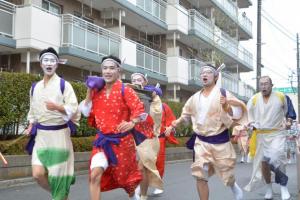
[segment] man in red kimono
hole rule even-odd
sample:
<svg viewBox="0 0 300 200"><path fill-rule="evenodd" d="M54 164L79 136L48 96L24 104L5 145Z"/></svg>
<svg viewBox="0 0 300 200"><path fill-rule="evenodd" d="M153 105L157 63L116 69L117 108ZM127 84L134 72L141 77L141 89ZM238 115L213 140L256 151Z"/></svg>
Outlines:
<svg viewBox="0 0 300 200"><path fill-rule="evenodd" d="M132 88L127 87L119 80L121 67L121 62L119 58L112 56L103 57L101 66L104 82L100 88L88 89L86 99L81 103L80 108L83 114L88 117L89 124L97 129L97 134L93 146L92 154L90 162L90 190L91 200L99 200L102 191L107 191L122 187L128 194L130 200L139 200L139 198L135 193L135 189L143 179L136 160L136 152L134 138L134 126L140 122L140 117L144 112L144 106Z"/></svg>
<svg viewBox="0 0 300 200"><path fill-rule="evenodd" d="M179 143L174 136L175 131L171 126L172 121L176 120L176 118L173 112L169 106L165 103L163 103L162 106L162 117L161 128L159 138L160 144L160 148L156 164L158 170L161 177L162 178L163 178L165 166L166 151L165 150L166 146L166 142L168 142L172 144L179 144ZM153 192L153 194L158 195L164 192L163 191L163 190L156 188Z"/></svg>

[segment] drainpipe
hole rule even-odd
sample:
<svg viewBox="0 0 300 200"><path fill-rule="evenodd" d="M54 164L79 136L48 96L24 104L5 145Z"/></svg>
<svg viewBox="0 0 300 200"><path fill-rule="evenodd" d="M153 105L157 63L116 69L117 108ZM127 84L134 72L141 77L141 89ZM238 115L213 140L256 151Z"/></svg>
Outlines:
<svg viewBox="0 0 300 200"><path fill-rule="evenodd" d="M121 35L121 31L122 19L122 11L123 10L119 9L119 35Z"/></svg>
<svg viewBox="0 0 300 200"><path fill-rule="evenodd" d="M174 84L174 89L173 87L174 91L173 89L173 96L175 102L177 98L176 91L176 84Z"/></svg>
<svg viewBox="0 0 300 200"><path fill-rule="evenodd" d="M26 59L26 73L28 73L29 75L30 71L30 50L27 50Z"/></svg>

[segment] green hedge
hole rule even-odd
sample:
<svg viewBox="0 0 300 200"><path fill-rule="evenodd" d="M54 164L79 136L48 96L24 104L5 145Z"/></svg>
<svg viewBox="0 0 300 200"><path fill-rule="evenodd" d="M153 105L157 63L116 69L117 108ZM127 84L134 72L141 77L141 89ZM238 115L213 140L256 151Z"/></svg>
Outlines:
<svg viewBox="0 0 300 200"><path fill-rule="evenodd" d="M21 155L26 154L25 149L26 143L27 145L28 138L23 138L15 143L14 142L15 139L0 141L0 152L7 155ZM73 147L75 152L82 152L91 151L92 149L92 144L95 137L96 136L91 136L87 137L72 137L71 140L72 138ZM186 142L188 138L184 137L179 137L181 138L177 138L179 142L179 145L175 145L167 143L166 147L184 147Z"/></svg>
<svg viewBox="0 0 300 200"><path fill-rule="evenodd" d="M19 131L18 129L19 125L26 126L26 119L29 108L29 91L32 83L37 81L41 79L41 77L34 75L22 73L13 73L1 72L0 75L0 135L1 139L7 139L16 136ZM80 125L78 128L78 132L77 136L87 136L95 134L95 130L87 126L86 118L82 117L80 121ZM79 102L86 97L86 88L83 83L71 82Z"/></svg>
<svg viewBox="0 0 300 200"><path fill-rule="evenodd" d="M34 75L22 73L13 73L1 72L0 75L0 139L8 139L17 136L18 130L19 125L25 125L26 121L26 117L29 109L29 91L32 83L37 81L41 79L41 77ZM95 134L95 129L88 127L86 118L82 117L80 121L80 125L78 128L78 132L77 136L89 136ZM84 84L80 82L71 82L79 102L85 98L86 94L86 88ZM176 102L165 101L171 108L176 116L179 117L182 109L183 104ZM177 136L185 136L191 134L191 126L184 127L182 126L177 129Z"/></svg>

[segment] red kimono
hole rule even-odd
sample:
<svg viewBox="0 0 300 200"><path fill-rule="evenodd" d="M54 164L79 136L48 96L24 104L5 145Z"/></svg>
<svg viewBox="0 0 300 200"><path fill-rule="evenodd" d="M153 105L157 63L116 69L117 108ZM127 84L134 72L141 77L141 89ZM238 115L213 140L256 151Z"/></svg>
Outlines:
<svg viewBox="0 0 300 200"><path fill-rule="evenodd" d="M162 120L161 129L160 133L161 133L159 138L160 142L160 149L157 160L156 165L162 179L164 173L166 153L165 149L166 143L166 139L169 143L174 144L179 144L175 137L174 136L174 132L171 133L170 136L166 137L164 136L164 132L166 129L166 127L168 127L171 125L172 121L176 120L176 118L169 106L167 104L163 103L163 109Z"/></svg>
<svg viewBox="0 0 300 200"><path fill-rule="evenodd" d="M106 96L106 86L100 91L94 94L92 101L93 105L91 111L88 121L90 125L94 127L103 133L103 135L108 134L119 134L116 127L123 121L129 121L137 117L144 112L144 106L134 91L134 90L128 87L123 87L121 81L117 81L113 86L109 96ZM112 165L110 164L103 174L101 180L101 191L107 191L122 187L128 194L133 192L142 179L142 175L138 169L136 158L136 151L132 133L120 138L120 143L117 145L111 145L117 159L117 165ZM93 147L91 158L99 151L104 151L104 149L96 147ZM97 133L95 140L99 137Z"/></svg>

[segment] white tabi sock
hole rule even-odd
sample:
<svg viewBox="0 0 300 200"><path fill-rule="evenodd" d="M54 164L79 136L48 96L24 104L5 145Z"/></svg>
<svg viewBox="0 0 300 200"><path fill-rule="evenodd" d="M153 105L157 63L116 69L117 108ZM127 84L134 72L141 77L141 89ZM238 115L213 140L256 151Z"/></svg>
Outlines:
<svg viewBox="0 0 300 200"><path fill-rule="evenodd" d="M242 200L243 198L243 192L241 188L240 188L236 182L235 182L233 186L231 186L231 189L234 194L235 198L235 200Z"/></svg>
<svg viewBox="0 0 300 200"><path fill-rule="evenodd" d="M264 198L267 199L272 199L273 196L272 185L270 182L268 185L267 183L267 188Z"/></svg>
<svg viewBox="0 0 300 200"><path fill-rule="evenodd" d="M244 156L242 156L240 162L243 163L244 163Z"/></svg>
<svg viewBox="0 0 300 200"><path fill-rule="evenodd" d="M138 185L135 190L135 194L140 195L140 185Z"/></svg>
<svg viewBox="0 0 300 200"><path fill-rule="evenodd" d="M285 186L281 186L281 199L283 200L287 200L291 198L289 197L291 197L287 187Z"/></svg>
<svg viewBox="0 0 300 200"><path fill-rule="evenodd" d="M143 196L143 194L140 199L141 200L147 200L147 196Z"/></svg>
<svg viewBox="0 0 300 200"><path fill-rule="evenodd" d="M160 189L158 189L156 188L153 192L154 195L158 195L163 193L164 191Z"/></svg>

